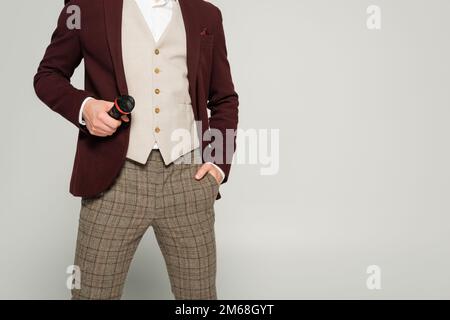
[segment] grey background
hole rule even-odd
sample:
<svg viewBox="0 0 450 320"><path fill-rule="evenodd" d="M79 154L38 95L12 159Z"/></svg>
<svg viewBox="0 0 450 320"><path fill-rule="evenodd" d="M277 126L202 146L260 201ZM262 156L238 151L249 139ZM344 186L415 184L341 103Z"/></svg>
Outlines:
<svg viewBox="0 0 450 320"><path fill-rule="evenodd" d="M449 142L450 90L449 0L385 0L313 0L307 1L213 0L222 9L234 79L241 99L240 124L242 129L280 129L280 169L277 175L261 176L261 165L234 165L229 182L221 187L223 198L216 203L216 223L218 254L218 298L257 299L363 298L450 298L450 196ZM2 3L0 78L3 116L0 131L1 218L0 223L0 299L67 299L70 292L65 288L66 269L73 261L80 201L68 194L77 130L38 101L32 88L32 79L55 25L64 0L6 1ZM172 299L165 267L153 234L150 229L142 242L131 268L124 294L125 299ZM366 8L373 3L382 8L382 30L370 32L366 27ZM374 263L382 269L382 289L373 291L366 288L366 268ZM83 71L81 67L74 78L74 85L83 86Z"/></svg>

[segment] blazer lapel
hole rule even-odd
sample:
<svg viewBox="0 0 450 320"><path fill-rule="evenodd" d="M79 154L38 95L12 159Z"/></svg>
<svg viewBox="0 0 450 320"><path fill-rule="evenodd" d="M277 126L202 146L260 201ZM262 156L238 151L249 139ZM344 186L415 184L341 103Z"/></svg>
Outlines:
<svg viewBox="0 0 450 320"><path fill-rule="evenodd" d="M191 97L195 100L196 84L196 78L200 52L200 27L198 14L192 4L189 0L178 0L181 8L183 18L186 31L187 53L188 81L189 79Z"/></svg>
<svg viewBox="0 0 450 320"><path fill-rule="evenodd" d="M103 0L105 17L105 22L107 38L112 60L118 89L121 95L127 94L128 92L124 70L122 55L122 41L121 37L122 29L122 20L123 0Z"/></svg>

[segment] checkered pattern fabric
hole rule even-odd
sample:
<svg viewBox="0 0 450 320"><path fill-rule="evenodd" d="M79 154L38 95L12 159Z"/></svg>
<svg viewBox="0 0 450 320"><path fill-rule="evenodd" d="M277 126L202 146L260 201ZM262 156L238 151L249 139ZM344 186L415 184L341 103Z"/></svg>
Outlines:
<svg viewBox="0 0 450 320"><path fill-rule="evenodd" d="M158 150L152 150L146 166L127 159L114 184L97 198L82 198L75 261L75 265L79 266L81 271L81 289L72 289L72 299L120 299L131 261L141 239L148 228L153 227L157 241L165 260L171 284L171 289L176 299L217 299L215 283L216 273L216 253L214 229L215 216L214 203L220 187L213 176L209 174L199 181L193 177L201 164L196 163L164 165L162 157ZM195 150L187 155L194 157Z"/></svg>

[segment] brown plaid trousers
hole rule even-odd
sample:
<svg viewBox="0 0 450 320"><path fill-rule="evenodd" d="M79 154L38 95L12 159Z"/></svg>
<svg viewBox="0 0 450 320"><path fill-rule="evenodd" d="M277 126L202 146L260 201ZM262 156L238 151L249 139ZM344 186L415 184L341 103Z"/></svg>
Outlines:
<svg viewBox="0 0 450 320"><path fill-rule="evenodd" d="M206 174L204 178L198 181L193 177L201 164L197 163L165 165L159 150L152 150L146 166L127 159L117 179L109 189L96 198L82 198L75 258L75 265L79 267L81 272L81 289L72 289L72 299L120 299L131 261L141 239L148 228L152 226L166 264L172 291L176 299L217 299L215 282L216 276L216 250L214 230L215 215L213 206L220 186L211 174ZM193 155L194 151L188 154Z"/></svg>

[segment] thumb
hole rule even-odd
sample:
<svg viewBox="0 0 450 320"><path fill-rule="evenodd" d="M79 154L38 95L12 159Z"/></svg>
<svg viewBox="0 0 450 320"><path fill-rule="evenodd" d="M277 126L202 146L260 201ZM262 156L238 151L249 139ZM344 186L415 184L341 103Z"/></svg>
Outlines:
<svg viewBox="0 0 450 320"><path fill-rule="evenodd" d="M202 165L198 170L195 176L196 179L198 180L202 179L204 175L208 172L208 167L204 165Z"/></svg>
<svg viewBox="0 0 450 320"><path fill-rule="evenodd" d="M114 102L106 101L102 101L104 102L103 105L104 111L108 112L114 105Z"/></svg>
<svg viewBox="0 0 450 320"><path fill-rule="evenodd" d="M125 122L129 122L130 121L127 115L123 115L122 117L121 115L121 120Z"/></svg>

